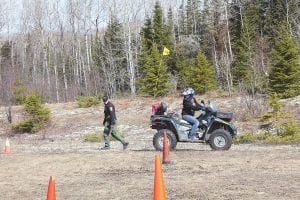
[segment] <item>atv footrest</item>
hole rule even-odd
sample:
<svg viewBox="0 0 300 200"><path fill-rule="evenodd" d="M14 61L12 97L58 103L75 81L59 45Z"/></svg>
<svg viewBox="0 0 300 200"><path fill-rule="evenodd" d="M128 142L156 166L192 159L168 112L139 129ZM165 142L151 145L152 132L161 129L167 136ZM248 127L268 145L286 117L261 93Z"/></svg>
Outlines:
<svg viewBox="0 0 300 200"><path fill-rule="evenodd" d="M195 140L185 139L187 140L183 140L179 142L183 142L196 143L205 143L205 141L198 139L200 140Z"/></svg>

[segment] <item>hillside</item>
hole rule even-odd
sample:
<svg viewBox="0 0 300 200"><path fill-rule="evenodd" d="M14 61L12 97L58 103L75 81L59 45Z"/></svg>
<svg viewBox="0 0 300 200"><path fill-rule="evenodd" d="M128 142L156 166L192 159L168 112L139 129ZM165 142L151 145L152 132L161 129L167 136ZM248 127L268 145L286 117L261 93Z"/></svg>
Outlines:
<svg viewBox="0 0 300 200"><path fill-rule="evenodd" d="M75 102L56 104L46 104L51 110L51 124L45 129L36 134L11 135L9 139L12 152L8 154L0 153L0 166L1 187L0 199L19 199L26 200L46 198L49 176L54 176L56 180L56 189L57 199L70 199L74 200L89 199L120 199L124 200L141 199L151 199L153 192L154 156L161 153L155 151L152 145L152 138L155 131L149 128L149 119L151 112L151 105L164 100L169 106L169 112L175 111L180 112L181 106L181 97L168 97L163 99L141 98L131 98L113 99L117 109L117 115L120 129L125 133L126 138L130 143L129 148L124 152L120 143L112 142L111 151L99 151L99 143L83 142L84 134L97 131L102 132L102 123L103 105L87 108L78 108ZM176 151L170 152L170 165L162 165L166 189L168 199L183 199L187 200L202 199L241 199L245 200L260 199L264 200L275 199L300 199L299 188L300 170L300 145L257 145L253 144L233 145L229 151L212 151L208 145L183 143L177 145ZM242 112L240 103L241 97L213 98L222 110L227 111L233 110L236 116L234 122L238 128L239 132L256 130L259 124L254 120L244 121L246 113ZM4 108L1 108L1 131L0 144L5 144L5 139L9 133L7 124L5 120ZM299 98L289 101L288 108L299 116ZM21 119L21 107L13 107L13 121ZM206 96L198 96L197 99L208 100Z"/></svg>
<svg viewBox="0 0 300 200"><path fill-rule="evenodd" d="M84 134L96 132L102 133L103 128L102 124L103 116L103 104L88 108L79 108L76 102L67 102L69 103L49 104L45 105L51 109L51 122L48 127L36 134L29 134L15 135L12 139L21 144L25 143L41 145L40 143L47 143L47 141L52 141L52 146L54 141L61 143L71 141L76 143L80 146L83 141ZM138 98L128 98L112 99L116 107L118 122L118 128L124 132L129 140L133 143L132 147L146 147L151 149L152 143L152 137L155 131L149 128L149 118L151 114L151 105L163 101L167 103L168 107L168 112L174 112L181 113L182 98L178 96L173 97L167 97L158 99L137 97ZM222 97L206 96L196 96L199 101L203 99L206 103L209 99L215 101L221 111L234 112L234 117L233 121L238 129L238 134L245 132L257 132L260 124L256 119L244 103L246 100L239 96L230 97L226 96ZM295 115L300 122L300 97L288 100L284 108L295 114ZM0 111L0 121L2 125L0 129L0 135L4 137L12 134L6 121L5 109L2 107ZM252 103L252 112L260 113L259 109L267 111L263 101L258 100ZM20 105L12 108L13 118L13 123L22 119L22 113ZM56 148L62 148L66 151L74 151L74 149L68 149L65 144L61 144ZM30 148L26 150L30 151Z"/></svg>

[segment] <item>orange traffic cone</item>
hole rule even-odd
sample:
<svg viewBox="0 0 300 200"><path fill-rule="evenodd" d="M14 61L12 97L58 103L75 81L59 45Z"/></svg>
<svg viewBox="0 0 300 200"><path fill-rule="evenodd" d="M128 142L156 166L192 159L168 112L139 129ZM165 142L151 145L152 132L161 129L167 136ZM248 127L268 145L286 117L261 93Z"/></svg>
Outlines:
<svg viewBox="0 0 300 200"><path fill-rule="evenodd" d="M168 139L167 134L165 129L164 133L163 144L163 164L168 164L170 163L169 158L169 150Z"/></svg>
<svg viewBox="0 0 300 200"><path fill-rule="evenodd" d="M5 146L4 153L10 153L11 151L10 144L8 138L6 140Z"/></svg>
<svg viewBox="0 0 300 200"><path fill-rule="evenodd" d="M55 178L54 176L50 176L48 188L47 199L45 200L56 200L56 196L55 185Z"/></svg>
<svg viewBox="0 0 300 200"><path fill-rule="evenodd" d="M161 164L160 157L161 156L157 155L155 157L155 169L154 186L154 193L153 200L166 200L166 195L164 182L163 177Z"/></svg>

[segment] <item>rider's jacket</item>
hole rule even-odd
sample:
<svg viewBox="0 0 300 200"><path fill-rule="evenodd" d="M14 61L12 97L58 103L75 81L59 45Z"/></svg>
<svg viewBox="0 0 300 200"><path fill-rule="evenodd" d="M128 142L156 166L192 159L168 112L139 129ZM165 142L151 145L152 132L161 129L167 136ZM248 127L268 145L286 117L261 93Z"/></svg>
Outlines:
<svg viewBox="0 0 300 200"><path fill-rule="evenodd" d="M116 116L115 109L114 105L110 102L109 101L106 105L105 103L104 112L104 123L107 122L111 125L114 125L117 119Z"/></svg>
<svg viewBox="0 0 300 200"><path fill-rule="evenodd" d="M194 116L195 112L196 111L201 109L199 108L200 106L196 100L197 99L193 98L189 100L184 99L183 101L182 116L185 115L189 115Z"/></svg>

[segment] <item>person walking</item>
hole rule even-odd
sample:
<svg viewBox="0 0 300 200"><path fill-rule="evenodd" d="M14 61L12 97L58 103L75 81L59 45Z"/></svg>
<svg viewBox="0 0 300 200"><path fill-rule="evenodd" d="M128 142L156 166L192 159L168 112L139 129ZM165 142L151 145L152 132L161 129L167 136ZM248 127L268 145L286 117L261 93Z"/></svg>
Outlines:
<svg viewBox="0 0 300 200"><path fill-rule="evenodd" d="M111 134L116 140L120 141L123 145L123 150L124 150L128 147L129 143L124 140L119 136L115 130L116 123L117 119L116 116L115 107L111 101L110 103L108 96L103 96L102 101L103 99L104 107L104 115L103 126L105 126L103 133L103 134L105 145L104 147L100 148L100 150L109 150L110 148L110 144L109 135Z"/></svg>

